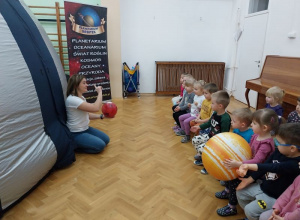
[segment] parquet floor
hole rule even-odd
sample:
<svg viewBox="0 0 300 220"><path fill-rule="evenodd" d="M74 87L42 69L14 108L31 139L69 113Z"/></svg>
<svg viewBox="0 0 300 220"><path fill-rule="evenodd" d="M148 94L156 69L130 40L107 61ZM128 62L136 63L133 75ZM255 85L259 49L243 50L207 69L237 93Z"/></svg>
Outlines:
<svg viewBox="0 0 300 220"><path fill-rule="evenodd" d="M238 216L226 217L219 217L216 213L216 209L225 206L228 201L216 199L214 193L224 188L212 176L199 174L202 167L193 165L194 148L190 143L184 144L180 143L180 137L175 136L171 128L173 124L171 109L171 97L162 97L150 95L142 95L140 99L133 97L125 99L112 100L118 105L118 112L116 118L92 121L91 125L104 131L110 136L111 142L103 153L97 155L77 154L77 161L67 168L53 172L41 185L22 201L3 215L3 220L36 220L45 219L58 220L65 219L69 220L93 219L134 220L138 219L211 220L225 219L230 220L244 217L243 211L238 207Z"/></svg>

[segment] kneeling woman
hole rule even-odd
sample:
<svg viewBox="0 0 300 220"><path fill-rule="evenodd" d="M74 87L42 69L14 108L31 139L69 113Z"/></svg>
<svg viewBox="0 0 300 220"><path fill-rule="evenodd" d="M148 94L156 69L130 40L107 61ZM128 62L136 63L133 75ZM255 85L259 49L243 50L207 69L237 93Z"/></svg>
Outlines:
<svg viewBox="0 0 300 220"><path fill-rule="evenodd" d="M77 145L76 152L97 153L101 152L110 141L109 137L103 132L89 126L90 119L99 119L104 117L101 115L90 113L93 112L97 112L100 110L102 103L102 86L94 87L98 94L95 103L88 103L82 95L83 93L87 92L87 83L85 77L81 75L74 75L68 80L67 95L66 103L67 117L67 125L70 130L75 141Z"/></svg>

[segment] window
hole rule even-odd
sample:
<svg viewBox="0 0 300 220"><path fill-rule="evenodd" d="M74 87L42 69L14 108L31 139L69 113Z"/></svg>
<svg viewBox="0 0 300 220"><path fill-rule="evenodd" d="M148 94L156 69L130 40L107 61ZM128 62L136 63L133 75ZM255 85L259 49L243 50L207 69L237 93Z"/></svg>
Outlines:
<svg viewBox="0 0 300 220"><path fill-rule="evenodd" d="M249 14L258 12L266 10L268 10L268 8L269 0L250 0L249 3L249 10L248 12Z"/></svg>

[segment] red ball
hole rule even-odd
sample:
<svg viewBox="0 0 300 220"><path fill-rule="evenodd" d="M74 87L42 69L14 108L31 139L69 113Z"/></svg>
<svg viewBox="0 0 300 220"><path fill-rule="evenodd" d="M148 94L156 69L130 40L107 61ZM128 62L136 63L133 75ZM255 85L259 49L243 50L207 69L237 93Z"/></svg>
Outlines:
<svg viewBox="0 0 300 220"><path fill-rule="evenodd" d="M105 117L112 118L116 115L117 111L117 106L112 102L107 102L103 104L102 107L102 113L103 113Z"/></svg>

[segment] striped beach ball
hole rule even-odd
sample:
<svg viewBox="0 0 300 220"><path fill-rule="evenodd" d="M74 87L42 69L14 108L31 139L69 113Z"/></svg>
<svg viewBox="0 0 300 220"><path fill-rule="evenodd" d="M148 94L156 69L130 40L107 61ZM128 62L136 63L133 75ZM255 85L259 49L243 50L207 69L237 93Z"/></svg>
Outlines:
<svg viewBox="0 0 300 220"><path fill-rule="evenodd" d="M246 140L239 135L231 132L225 132L216 135L209 139L206 144L203 151L202 156L203 163L208 173L213 176L217 179L226 181L228 180L232 180L238 177L236 173L237 168L233 169L226 169L222 162L226 159L232 159L238 161L242 161L251 159L252 155L250 146Z"/></svg>

